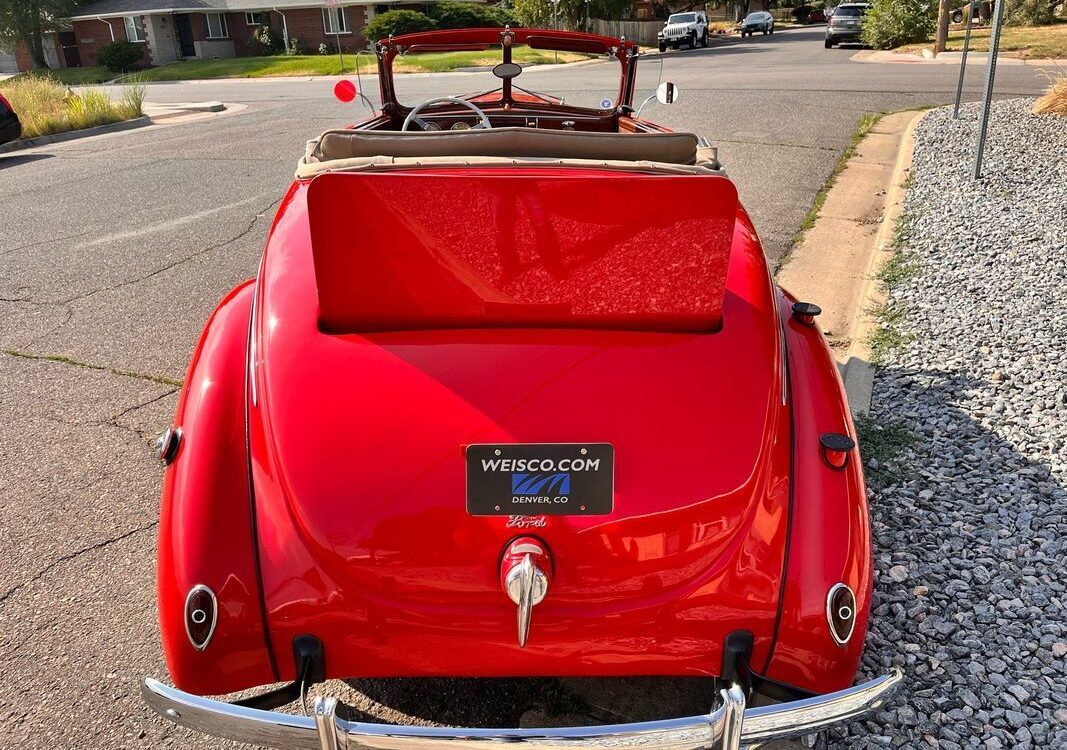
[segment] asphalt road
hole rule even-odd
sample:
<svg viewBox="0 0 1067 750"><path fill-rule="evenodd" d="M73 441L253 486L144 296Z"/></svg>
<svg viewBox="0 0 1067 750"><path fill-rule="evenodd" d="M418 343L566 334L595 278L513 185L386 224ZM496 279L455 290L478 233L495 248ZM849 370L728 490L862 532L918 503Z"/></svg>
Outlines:
<svg viewBox="0 0 1067 750"><path fill-rule="evenodd" d="M0 533L0 747L215 747L152 717L138 699L138 680L143 674L165 675L156 632L154 596L155 534L160 476L150 444L174 414L177 388L202 325L221 295L254 272L267 228L306 139L359 116L332 99L328 81L258 81L152 85L150 101L218 100L247 107L231 114L0 155ZM717 146L773 258L779 258L863 113L949 102L957 71L953 66L851 63L855 50L823 50L819 28L663 55L663 76L682 87L680 104L647 112L654 119L708 136ZM361 715L390 720L486 723L605 721L706 710L708 685L702 682L522 681L501 685L472 682L362 683L344 693ZM581 96L614 87L613 71L606 63L524 73L525 86ZM1035 94L1046 82L1032 67L1004 67L999 78L1001 95ZM463 75L413 77L405 83L417 97L465 90ZM973 71L967 97L975 99L981 73Z"/></svg>

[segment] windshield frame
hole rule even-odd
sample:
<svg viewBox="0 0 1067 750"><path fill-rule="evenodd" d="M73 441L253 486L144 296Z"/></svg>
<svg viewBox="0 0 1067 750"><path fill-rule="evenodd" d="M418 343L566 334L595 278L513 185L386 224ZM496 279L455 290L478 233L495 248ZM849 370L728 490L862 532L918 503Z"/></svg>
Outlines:
<svg viewBox="0 0 1067 750"><path fill-rule="evenodd" d="M638 45L633 41L577 32L542 29L513 29L503 28L462 29L422 32L381 39L374 46L378 61L382 113L394 117L404 118L414 108L398 101L394 84L393 63L397 56L408 51L425 51L445 49L478 49L499 46L503 49L502 62L510 62L512 46L525 44L538 49L587 52L591 54L602 53L615 58L620 65L620 80L618 93L610 110L600 110L588 107L567 107L571 109L600 114L619 112L632 108L638 51ZM512 96L511 80L504 80L499 88L500 98L488 104L506 109L517 103ZM471 92L470 98L480 97L497 90L486 92ZM527 107L530 103L523 101L522 106Z"/></svg>
<svg viewBox="0 0 1067 750"><path fill-rule="evenodd" d="M676 13L669 16L666 23L669 25L674 23L683 24L692 23L697 20L697 14L694 12L685 12L683 13Z"/></svg>

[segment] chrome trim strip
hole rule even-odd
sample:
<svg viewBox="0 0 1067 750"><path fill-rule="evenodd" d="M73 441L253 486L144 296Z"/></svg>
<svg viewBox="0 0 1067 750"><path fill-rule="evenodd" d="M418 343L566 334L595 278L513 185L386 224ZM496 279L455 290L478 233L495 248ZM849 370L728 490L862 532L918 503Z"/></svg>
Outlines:
<svg viewBox="0 0 1067 750"><path fill-rule="evenodd" d="M258 359L257 346L258 334L257 299L259 292L259 275L253 286L253 295L250 312L250 338L248 348L250 386L252 405L258 407L258 397L257 374Z"/></svg>
<svg viewBox="0 0 1067 750"><path fill-rule="evenodd" d="M586 747L603 748L627 748L640 745L643 750L728 750L727 730L740 723L739 745L743 746L814 733L840 721L850 719L879 708L902 681L902 673L895 669L887 675L841 691L787 703L738 711L738 696L729 689L721 691L724 704L707 715L637 723L584 727L521 729L498 729L404 726L344 721L335 718L336 704L317 700L314 718L248 708L186 693L147 677L142 684L142 695L152 710L182 726L217 737L288 750L450 750L467 747L483 750L515 750L516 744L546 748Z"/></svg>

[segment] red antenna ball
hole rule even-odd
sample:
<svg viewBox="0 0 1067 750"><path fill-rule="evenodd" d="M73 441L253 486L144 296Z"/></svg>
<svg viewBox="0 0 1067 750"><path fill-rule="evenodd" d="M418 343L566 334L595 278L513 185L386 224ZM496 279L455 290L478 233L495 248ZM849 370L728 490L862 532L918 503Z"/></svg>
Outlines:
<svg viewBox="0 0 1067 750"><path fill-rule="evenodd" d="M334 87L334 96L342 102L347 103L351 102L357 97L357 90L355 84L351 81L346 79L337 82Z"/></svg>

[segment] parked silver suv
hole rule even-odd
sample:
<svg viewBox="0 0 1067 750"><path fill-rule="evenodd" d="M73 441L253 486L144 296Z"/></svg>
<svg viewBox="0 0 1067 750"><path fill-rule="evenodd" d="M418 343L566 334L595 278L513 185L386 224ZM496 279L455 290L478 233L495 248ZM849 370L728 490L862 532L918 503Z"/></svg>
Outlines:
<svg viewBox="0 0 1067 750"><path fill-rule="evenodd" d="M843 3L833 10L826 27L825 48L831 48L836 44L847 42L857 43L861 42L862 19L871 6L867 3Z"/></svg>

